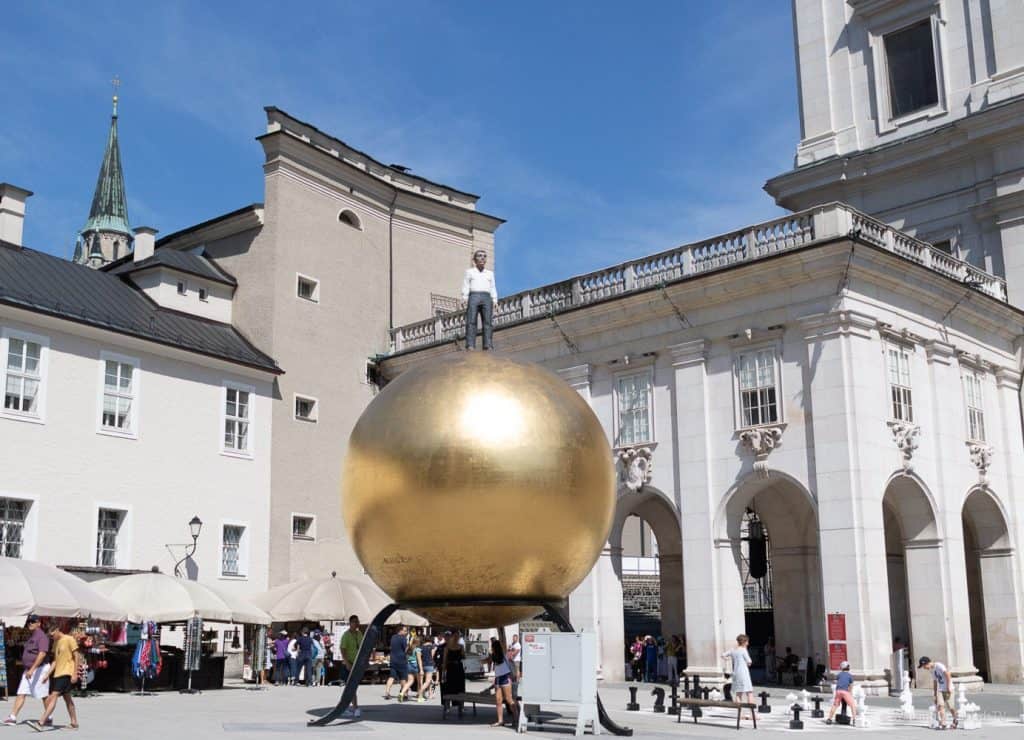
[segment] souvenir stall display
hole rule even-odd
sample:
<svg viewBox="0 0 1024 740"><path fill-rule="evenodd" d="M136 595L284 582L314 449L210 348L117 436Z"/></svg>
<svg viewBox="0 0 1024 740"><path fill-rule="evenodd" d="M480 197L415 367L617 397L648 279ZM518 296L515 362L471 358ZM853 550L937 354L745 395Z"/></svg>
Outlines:
<svg viewBox="0 0 1024 740"><path fill-rule="evenodd" d="M0 686L3 690L3 697L6 701L9 692L8 685L6 661L5 626L0 622Z"/></svg>
<svg viewBox="0 0 1024 740"><path fill-rule="evenodd" d="M186 623L186 630L184 644L184 669L187 673L187 686L180 692L191 694L200 693L198 689L192 689L192 673L200 670L203 652L203 623L201 617L195 616Z"/></svg>
<svg viewBox="0 0 1024 740"><path fill-rule="evenodd" d="M147 622L142 627L141 633L131 663L132 675L139 680L139 691L134 695L148 696L153 694L145 691L145 687L147 679L152 683L160 675L162 668L162 659L159 640L159 626L153 622Z"/></svg>
<svg viewBox="0 0 1024 740"><path fill-rule="evenodd" d="M243 656L243 680L257 684L257 688L261 688L266 679L266 672L272 667L271 658L272 644L268 646L267 626L262 625L244 625L244 636L245 648Z"/></svg>

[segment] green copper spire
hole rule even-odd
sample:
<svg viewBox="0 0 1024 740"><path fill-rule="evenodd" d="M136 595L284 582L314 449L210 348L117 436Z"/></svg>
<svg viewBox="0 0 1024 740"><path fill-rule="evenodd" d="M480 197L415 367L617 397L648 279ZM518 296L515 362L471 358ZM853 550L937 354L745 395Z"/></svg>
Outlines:
<svg viewBox="0 0 1024 740"><path fill-rule="evenodd" d="M117 104L116 85L120 83L115 78L115 94L113 98L113 109L107 143L95 190L88 219L85 225L80 232L80 237L99 232L122 234L130 240L131 234L127 213L126 195L117 134Z"/></svg>

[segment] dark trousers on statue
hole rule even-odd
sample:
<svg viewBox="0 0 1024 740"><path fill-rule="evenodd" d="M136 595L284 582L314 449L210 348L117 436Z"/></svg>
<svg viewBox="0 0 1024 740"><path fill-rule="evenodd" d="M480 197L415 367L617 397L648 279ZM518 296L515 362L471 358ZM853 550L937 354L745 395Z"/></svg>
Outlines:
<svg viewBox="0 0 1024 740"><path fill-rule="evenodd" d="M493 301L489 292L471 292L468 297L466 320L466 349L475 349L476 342L478 315L482 318L483 350L492 350L493 318Z"/></svg>

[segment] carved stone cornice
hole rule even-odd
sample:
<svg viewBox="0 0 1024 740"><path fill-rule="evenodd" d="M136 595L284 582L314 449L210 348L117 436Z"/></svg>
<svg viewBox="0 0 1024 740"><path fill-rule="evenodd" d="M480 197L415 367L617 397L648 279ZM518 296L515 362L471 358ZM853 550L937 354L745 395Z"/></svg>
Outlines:
<svg viewBox="0 0 1024 740"><path fill-rule="evenodd" d="M1009 389L1015 391L1021 388L1022 375L1020 371L1007 367L1002 367L996 366L993 371L995 378L997 387L1001 389Z"/></svg>
<svg viewBox="0 0 1024 740"><path fill-rule="evenodd" d="M768 477L769 472L766 460L770 453L781 443L781 439L784 429L783 425L775 425L771 426L757 427L743 430L738 434L739 438L744 445L755 457L753 468L756 474L761 477Z"/></svg>
<svg viewBox="0 0 1024 740"><path fill-rule="evenodd" d="M849 309L824 313L811 315L799 318L799 322L804 332L805 341L819 340L833 336L842 336L851 335L871 339L878 325L878 320L873 316Z"/></svg>
<svg viewBox="0 0 1024 740"><path fill-rule="evenodd" d="M690 366L704 363L707 358L707 350L709 342L704 339L697 339L670 346L666 348L672 366L677 368Z"/></svg>
<svg viewBox="0 0 1024 740"><path fill-rule="evenodd" d="M577 390L585 389L589 389L591 382L591 367L588 363L559 369L555 372L573 388Z"/></svg>
<svg viewBox="0 0 1024 740"><path fill-rule="evenodd" d="M956 352L954 345L940 340L927 340L922 343L924 348L927 360L930 363L946 365L951 365Z"/></svg>
<svg viewBox="0 0 1024 740"><path fill-rule="evenodd" d="M654 444L643 444L617 448L613 452L618 478L618 485L620 489L625 489L632 492L637 492L650 482L652 473Z"/></svg>
<svg viewBox="0 0 1024 740"><path fill-rule="evenodd" d="M982 486L986 486L988 482L988 471L992 461L993 453L993 448L989 445L979 442L967 441L967 445L971 461L979 471L979 482Z"/></svg>
<svg viewBox="0 0 1024 740"><path fill-rule="evenodd" d="M913 469L912 462L913 455L919 445L920 426L912 423L897 421L892 421L888 423L895 443L901 454L903 471L909 472Z"/></svg>

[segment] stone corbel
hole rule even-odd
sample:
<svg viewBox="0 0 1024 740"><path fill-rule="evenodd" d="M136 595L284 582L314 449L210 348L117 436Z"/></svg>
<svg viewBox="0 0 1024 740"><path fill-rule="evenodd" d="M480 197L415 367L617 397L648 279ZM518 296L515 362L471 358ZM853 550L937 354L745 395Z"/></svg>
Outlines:
<svg viewBox="0 0 1024 740"><path fill-rule="evenodd" d="M902 455L902 467L905 472L909 472L913 469L912 460L914 453L919 445L920 426L912 423L895 421L889 423L890 429L897 447Z"/></svg>
<svg viewBox="0 0 1024 740"><path fill-rule="evenodd" d="M637 492L650 482L653 464L652 460L654 445L638 445L614 449L614 454L616 469L618 473L618 482L620 489L624 488L632 492Z"/></svg>
<svg viewBox="0 0 1024 740"><path fill-rule="evenodd" d="M753 468L756 474L761 477L768 477L769 473L767 462L768 455L780 444L783 431L783 426L773 426L757 427L745 430L739 433L739 438L744 445L755 457Z"/></svg>
<svg viewBox="0 0 1024 740"><path fill-rule="evenodd" d="M967 442L969 452L971 461L979 471L979 482L982 486L986 486L988 482L988 471L991 464L993 449L991 446L977 442Z"/></svg>

